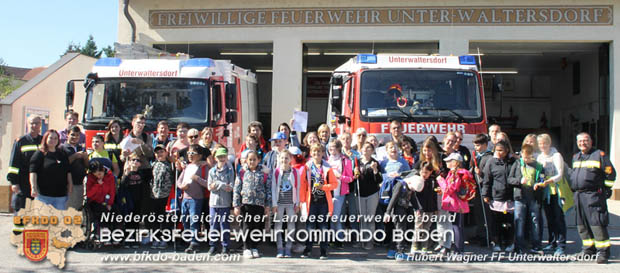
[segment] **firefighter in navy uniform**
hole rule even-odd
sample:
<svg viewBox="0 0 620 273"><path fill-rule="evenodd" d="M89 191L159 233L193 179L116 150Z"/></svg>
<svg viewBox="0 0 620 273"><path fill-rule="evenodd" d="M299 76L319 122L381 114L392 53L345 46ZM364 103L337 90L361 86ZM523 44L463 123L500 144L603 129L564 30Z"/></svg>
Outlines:
<svg viewBox="0 0 620 273"><path fill-rule="evenodd" d="M7 179L11 184L11 189L13 193L12 201L12 206L16 214L21 209L25 207L26 202L26 198L32 199L29 178L29 170L30 160L33 154L37 151L42 139L41 132L41 117L34 115L29 117L28 121L29 133L19 138L15 141L11 155L10 164L8 170ZM23 229L23 225L16 224L13 230L15 234L19 234Z"/></svg>
<svg viewBox="0 0 620 273"><path fill-rule="evenodd" d="M571 188L574 192L574 199L577 217L577 225L579 234L582 240L583 250L582 254L598 254L597 263L607 263L609 258L611 245L607 228L609 221L609 217L606 199L611 196L611 188L615 180L616 172L609 159L603 151L592 148L592 141L590 135L586 133L580 133L577 137L577 145L580 151L574 155L572 161Z"/></svg>

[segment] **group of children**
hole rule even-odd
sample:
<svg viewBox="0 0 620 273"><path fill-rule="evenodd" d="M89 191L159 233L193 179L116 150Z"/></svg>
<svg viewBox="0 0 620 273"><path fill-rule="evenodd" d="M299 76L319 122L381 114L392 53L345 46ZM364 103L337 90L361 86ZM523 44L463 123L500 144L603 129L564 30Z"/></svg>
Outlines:
<svg viewBox="0 0 620 273"><path fill-rule="evenodd" d="M249 134L236 160L231 162L228 149L218 144L212 151L195 144L189 145L186 153L187 163L171 164L167 147L157 144L154 149L155 158L149 167L149 175L140 170L141 159L135 153L129 156L121 178L116 186L113 173L97 162L90 163L87 179L88 207L97 214L112 210L115 202L124 202L121 213L152 213L162 215L173 210L171 203L180 200L180 215L184 215L183 229L199 234L202 224L196 216L208 214L210 221L203 231L231 231L230 213L243 218L240 224L243 232L266 231L265 219L273 219L276 233L293 234L300 229L341 231L346 228L367 230L373 233L377 229L404 231L414 230L440 233L441 240L435 242L414 237L409 253L435 251L442 254L452 251L464 252L464 216L477 199L483 201L482 210L489 210L492 217L483 220L495 229L491 233L495 251L526 251L525 232L530 230L531 251L540 252L540 207L546 182L540 182L545 173L540 163L535 162L532 145L523 145L520 159L515 159L509 153L510 144L504 141L496 142L491 152L485 135L477 135L474 141L475 154L461 154L457 149L448 154L433 136L425 140L418 155L417 145L407 138L400 137L385 144L385 159L378 158L376 151L376 138L369 137L352 148L350 133L342 133L338 139L306 138L302 144L293 145L292 134L283 130L270 139L272 150L267 152L255 133ZM277 258L292 257L295 244L302 252L301 257L311 257L314 240L284 240L289 236L277 236ZM231 246L230 233L225 232L221 239L209 240L209 253L229 253ZM247 258L261 257L258 247L261 242L248 235L243 243L243 255ZM394 240L388 257L402 257L406 250L406 240ZM320 216L335 216L354 215L355 221L341 221L347 217L337 217L337 221L297 221ZM177 229L172 223L144 223L151 229ZM184 251L193 254L201 247L195 236ZM321 240L319 259L327 259L329 242ZM354 246L373 249L373 241L355 241ZM152 248L167 248L166 242L152 242ZM339 248L344 238L338 237L332 245ZM125 228L138 228L138 223L127 223ZM466 157L472 157L471 168L464 163ZM384 221L374 222L375 215L381 215ZM215 158L215 164L209 164L208 157ZM175 169L181 170L175 181ZM513 230L516 226L516 250ZM408 220L409 214L415 217L413 222ZM178 198L174 192L183 192Z"/></svg>

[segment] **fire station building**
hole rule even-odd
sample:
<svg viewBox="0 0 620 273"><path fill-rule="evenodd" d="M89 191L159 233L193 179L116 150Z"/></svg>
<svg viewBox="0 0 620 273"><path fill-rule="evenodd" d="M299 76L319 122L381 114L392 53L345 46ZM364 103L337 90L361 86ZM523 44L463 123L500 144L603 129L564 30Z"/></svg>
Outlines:
<svg viewBox="0 0 620 273"><path fill-rule="evenodd" d="M553 135L555 146L567 156L576 150L575 135L582 131L591 132L597 147L609 151L616 166L620 166L620 116L615 116L620 106L620 84L615 83L620 77L620 57L618 43L620 28L615 24L619 1L467 1L441 1L441 6L433 1L383 1L353 0L344 2L324 1L253 1L197 1L130 0L119 3L118 43L125 44L133 42L173 53L182 52L197 57L232 60L235 64L257 72L259 119L273 131L280 122L288 122L296 109L309 112L309 128L314 128L326 119L330 72L358 53L400 53L410 55L475 55L482 67L488 119L490 123L499 123L517 144L527 133L547 131ZM503 91L491 88L496 81L502 81Z"/></svg>

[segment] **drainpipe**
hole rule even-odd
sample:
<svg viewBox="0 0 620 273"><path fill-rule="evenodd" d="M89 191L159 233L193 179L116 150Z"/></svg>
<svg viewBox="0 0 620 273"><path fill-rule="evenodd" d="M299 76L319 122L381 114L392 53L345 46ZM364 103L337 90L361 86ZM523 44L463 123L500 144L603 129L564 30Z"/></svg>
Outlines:
<svg viewBox="0 0 620 273"><path fill-rule="evenodd" d="M124 0L124 14L131 26L132 30L132 35L131 42L134 43L135 43L136 39L136 26L134 21L129 13L128 9L129 7L129 0Z"/></svg>

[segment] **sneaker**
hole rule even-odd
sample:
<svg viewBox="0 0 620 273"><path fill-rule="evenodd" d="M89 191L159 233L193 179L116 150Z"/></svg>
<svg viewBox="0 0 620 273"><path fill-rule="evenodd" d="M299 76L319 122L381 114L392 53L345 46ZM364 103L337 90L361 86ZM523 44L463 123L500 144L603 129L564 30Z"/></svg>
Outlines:
<svg viewBox="0 0 620 273"><path fill-rule="evenodd" d="M415 253L420 251L420 250L416 244L413 244L411 250L412 253Z"/></svg>
<svg viewBox="0 0 620 273"><path fill-rule="evenodd" d="M371 242L367 242L369 243L365 243L363 247L366 250L372 250L374 248L374 244Z"/></svg>
<svg viewBox="0 0 620 273"><path fill-rule="evenodd" d="M437 253L441 256L445 256L449 254L449 252L450 252L448 248L442 247L440 251Z"/></svg>
<svg viewBox="0 0 620 273"><path fill-rule="evenodd" d="M404 253L400 252L399 252L395 254L395 260L396 262L400 262L404 261L404 260L406 256Z"/></svg>
<svg viewBox="0 0 620 273"><path fill-rule="evenodd" d="M442 248L442 246L441 245L437 245L434 249L433 251L435 252L439 252Z"/></svg>
<svg viewBox="0 0 620 273"><path fill-rule="evenodd" d="M138 249L140 247L140 243L135 242L131 244L131 247L134 249Z"/></svg>
<svg viewBox="0 0 620 273"><path fill-rule="evenodd" d="M423 253L429 254L433 252L431 251L426 248L422 248L421 251Z"/></svg>
<svg viewBox="0 0 620 273"><path fill-rule="evenodd" d="M292 256L291 250L290 248L286 248L284 252L284 258L291 258Z"/></svg>
<svg viewBox="0 0 620 273"><path fill-rule="evenodd" d="M224 246L224 248L223 246L221 252L222 254L226 254L230 253L230 251L228 247Z"/></svg>
<svg viewBox="0 0 620 273"><path fill-rule="evenodd" d="M356 242L352 244L352 247L355 248L362 248L362 244L358 242Z"/></svg>
<svg viewBox="0 0 620 273"><path fill-rule="evenodd" d="M245 249L243 252L243 257L246 259L252 259L254 258L252 254L252 250L248 249Z"/></svg>
<svg viewBox="0 0 620 273"><path fill-rule="evenodd" d="M158 249L167 249L168 245L167 242L161 241L158 247Z"/></svg>
<svg viewBox="0 0 620 273"><path fill-rule="evenodd" d="M146 245L150 243L151 242L149 237L146 237L142 238L141 244L144 245Z"/></svg>
<svg viewBox="0 0 620 273"><path fill-rule="evenodd" d="M493 252L502 252L502 248L497 245L495 246L493 246Z"/></svg>
<svg viewBox="0 0 620 273"><path fill-rule="evenodd" d="M196 250L194 245L193 244L189 244L191 245L183 251L188 254L192 254L196 253Z"/></svg>
<svg viewBox="0 0 620 273"><path fill-rule="evenodd" d="M516 245L512 244L506 248L505 251L508 252L513 252L515 248L515 246Z"/></svg>
<svg viewBox="0 0 620 273"><path fill-rule="evenodd" d="M327 255L327 251L322 249L320 255L319 259L322 260L326 260L328 259Z"/></svg>
<svg viewBox="0 0 620 273"><path fill-rule="evenodd" d="M252 256L255 258L259 258L260 256L259 251L258 253L258 249L252 249L251 252L252 252Z"/></svg>
<svg viewBox="0 0 620 273"><path fill-rule="evenodd" d="M276 258L284 258L284 250L282 249L278 249L277 252Z"/></svg>
<svg viewBox="0 0 620 273"><path fill-rule="evenodd" d="M160 242L156 241L152 242L152 243L150 247L152 249L158 249L160 244Z"/></svg>
<svg viewBox="0 0 620 273"><path fill-rule="evenodd" d="M552 244L549 244L543 248L543 251L554 251L556 248L557 247Z"/></svg>
<svg viewBox="0 0 620 273"><path fill-rule="evenodd" d="M387 255L387 259L394 259L396 254L396 251L394 250L388 250Z"/></svg>
<svg viewBox="0 0 620 273"><path fill-rule="evenodd" d="M215 246L211 246L208 251L207 254L210 255L214 255L216 252L216 248Z"/></svg>
<svg viewBox="0 0 620 273"><path fill-rule="evenodd" d="M563 248L559 247L555 249L554 255L565 255L565 252Z"/></svg>
<svg viewBox="0 0 620 273"><path fill-rule="evenodd" d="M533 248L529 250L530 255L531 254L540 255L544 255L544 251L541 249L537 248Z"/></svg>
<svg viewBox="0 0 620 273"><path fill-rule="evenodd" d="M124 242L122 243L121 243L124 249L128 249L131 248L131 244L129 243Z"/></svg>
<svg viewBox="0 0 620 273"><path fill-rule="evenodd" d="M311 249L305 249L302 254L301 257L302 258L311 258Z"/></svg>
<svg viewBox="0 0 620 273"><path fill-rule="evenodd" d="M295 253L303 253L306 248L305 245L301 244L295 244L295 245L292 250Z"/></svg>

